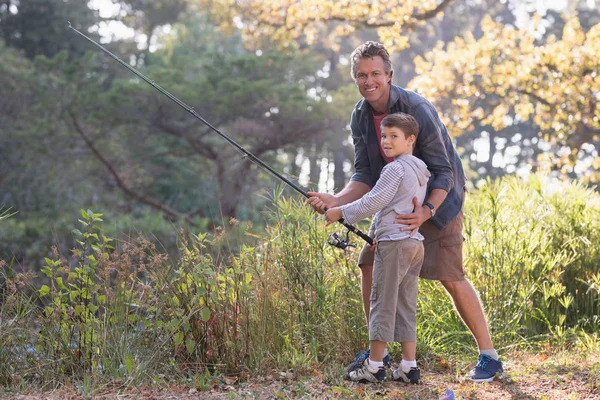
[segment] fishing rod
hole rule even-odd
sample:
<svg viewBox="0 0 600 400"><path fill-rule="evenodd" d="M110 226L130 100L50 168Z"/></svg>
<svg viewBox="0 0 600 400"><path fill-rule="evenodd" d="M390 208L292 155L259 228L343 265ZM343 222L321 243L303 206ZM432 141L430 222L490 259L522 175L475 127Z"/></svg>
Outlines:
<svg viewBox="0 0 600 400"><path fill-rule="evenodd" d="M307 198L311 197L298 186L248 151L243 147L216 128L201 116L193 109L150 79L104 47L72 26L68 21L69 28L93 44L105 53L166 96L171 100L183 108L232 145L252 162L265 169L301 194ZM343 249L349 246L353 246L349 241L348 232L345 239L334 233L329 236L328 243L336 247ZM345 222L341 217L337 222L341 223L350 231L354 233L373 246L373 239L359 230L359 229Z"/></svg>

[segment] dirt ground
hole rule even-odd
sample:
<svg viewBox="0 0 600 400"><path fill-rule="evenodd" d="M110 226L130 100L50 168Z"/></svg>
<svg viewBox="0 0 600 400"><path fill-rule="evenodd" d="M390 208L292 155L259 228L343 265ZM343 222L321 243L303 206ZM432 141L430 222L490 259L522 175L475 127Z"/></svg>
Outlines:
<svg viewBox="0 0 600 400"><path fill-rule="evenodd" d="M88 393L74 387L65 387L45 393L5 394L0 397L13 400L101 399L157 400L176 399L204 399L208 400L227 399L424 399L442 399L448 389L453 390L456 399L539 399L543 400L600 399L600 352L586 356L575 354L556 354L552 356L515 353L505 361L506 377L491 383L472 383L464 378L464 371L456 366L439 363L430 370L423 368L421 383L417 385L408 385L392 382L377 385L351 383L341 379L341 371L321 373L317 371L300 378L291 373L274 372L268 376L251 378L242 382L236 377L224 377L201 383L203 387L178 386L158 388L119 386L115 385L100 387Z"/></svg>

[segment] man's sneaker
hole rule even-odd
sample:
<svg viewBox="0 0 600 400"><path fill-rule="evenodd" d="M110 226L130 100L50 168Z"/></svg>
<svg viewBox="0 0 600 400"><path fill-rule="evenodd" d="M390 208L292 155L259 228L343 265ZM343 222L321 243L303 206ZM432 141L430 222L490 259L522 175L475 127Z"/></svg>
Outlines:
<svg viewBox="0 0 600 400"><path fill-rule="evenodd" d="M392 376L394 381L400 381L406 383L414 384L418 384L420 379L420 369L417 367L412 367L408 373L404 373L401 367L393 371Z"/></svg>
<svg viewBox="0 0 600 400"><path fill-rule="evenodd" d="M469 373L468 375L471 380L477 382L492 382L497 374L503 374L504 372L501 360L496 360L489 356L484 354L480 354L478 363Z"/></svg>
<svg viewBox="0 0 600 400"><path fill-rule="evenodd" d="M384 366L378 367L376 371L373 373L369 367L369 361L370 360L366 359L361 367L347 373L346 379L351 381L363 383L379 383L384 381L386 377L386 372Z"/></svg>
<svg viewBox="0 0 600 400"><path fill-rule="evenodd" d="M362 367L364 363L364 361L368 359L370 355L370 350L362 350L357 353L354 361L347 367L348 373ZM383 363L386 368L392 368L391 358L389 354L386 354L383 358Z"/></svg>

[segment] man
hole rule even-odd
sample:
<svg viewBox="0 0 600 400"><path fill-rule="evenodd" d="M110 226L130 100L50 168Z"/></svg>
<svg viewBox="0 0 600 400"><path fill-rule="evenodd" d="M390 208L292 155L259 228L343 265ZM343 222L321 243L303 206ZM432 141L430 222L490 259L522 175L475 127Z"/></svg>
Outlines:
<svg viewBox="0 0 600 400"><path fill-rule="evenodd" d="M401 112L413 115L419 124L419 132L413 155L424 161L432 175L428 185L427 197L422 205L414 198L414 213L397 215L396 222L407 226L402 229L416 233L419 228L424 238L424 261L420 276L426 279L439 280L449 293L460 316L475 338L480 352L479 361L469 374L472 380L480 382L491 382L496 374L503 372L502 365L492 343L483 309L477 293L465 276L462 263L462 241L464 189L466 180L460 160L447 131L433 105L420 95L391 84L393 70L388 52L382 44L374 42L366 42L353 52L351 58L351 75L363 98L357 104L352 114L351 123L352 136L355 149L355 172L347 186L335 195L311 192L308 202L316 211L324 212L326 208L337 207L359 199L374 186L384 165L388 162L380 147L380 122L386 115ZM359 264L362 274L361 288L365 315L369 322L373 264L373 252L365 245L359 257ZM368 356L368 352L362 352L352 365L351 369L361 365Z"/></svg>

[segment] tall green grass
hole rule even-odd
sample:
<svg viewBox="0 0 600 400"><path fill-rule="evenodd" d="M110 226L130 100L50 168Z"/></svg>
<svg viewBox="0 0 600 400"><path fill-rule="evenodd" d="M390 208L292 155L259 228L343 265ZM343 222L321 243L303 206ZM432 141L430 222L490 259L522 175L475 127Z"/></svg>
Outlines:
<svg viewBox="0 0 600 400"><path fill-rule="evenodd" d="M167 254L142 236L116 242L105 236L100 214L83 210L79 229L73 230L76 246L68 256L55 251L42 270L45 281L29 296L26 288L34 283L30 276L15 273L12 265L3 262L0 306L0 385L13 388L23 384L51 387L67 380L80 382L83 392L108 381L128 384L185 380L201 388L215 375L267 373L274 369L307 373L314 368L342 364L368 344L360 293L360 273L355 263L358 251L338 251L325 243L331 229L302 200L286 198L277 193L266 216L268 224L261 237L251 232L248 224L233 220L213 232L180 232L177 254ZM465 268L482 297L498 349L545 343L597 347L600 276L600 195L576 183L550 184L544 176L533 176L526 182L511 177L489 182L468 196L465 211ZM443 288L437 282L421 281L418 317L419 354L457 355L475 352L474 341L461 322Z"/></svg>
<svg viewBox="0 0 600 400"><path fill-rule="evenodd" d="M471 278L477 285L495 331L510 343L521 337L534 337L540 335L559 337L565 330L583 329L589 332L597 332L600 300L597 284L600 273L600 194L577 183L559 182L534 174L526 183L514 176L493 182L488 181L483 188L469 197L467 205L466 250L466 264Z"/></svg>

